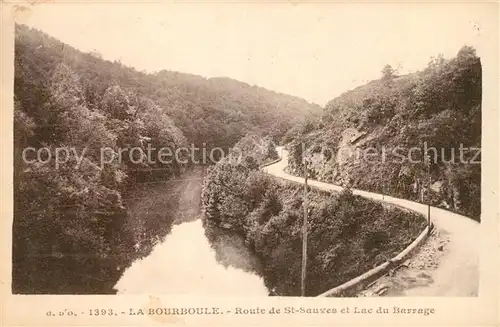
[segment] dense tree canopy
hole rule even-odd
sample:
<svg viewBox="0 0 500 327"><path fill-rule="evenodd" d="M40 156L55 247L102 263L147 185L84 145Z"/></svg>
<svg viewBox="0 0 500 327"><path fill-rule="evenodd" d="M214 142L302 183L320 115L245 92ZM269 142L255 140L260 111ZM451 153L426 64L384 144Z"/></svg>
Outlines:
<svg viewBox="0 0 500 327"><path fill-rule="evenodd" d="M24 72L26 79L21 87L28 92L21 100L26 104L34 105L33 98L42 96L45 82L59 64L63 63L79 76L82 86L82 91L89 103L90 108L98 107L114 118L125 119L134 109L127 106L131 100L130 93L150 99L159 105L166 114L170 116L189 141L200 145L204 143L214 146L231 146L248 132L264 132L278 138L297 121L308 115L318 115L321 111L320 107L299 98L267 90L228 78L204 78L199 76L164 70L151 74L142 73L116 62L105 61L90 53L83 53L45 34L19 24L16 28L16 61L18 69ZM108 101L114 101L114 107L110 108ZM25 110L32 112L26 105Z"/></svg>
<svg viewBox="0 0 500 327"><path fill-rule="evenodd" d="M138 183L165 181L182 173L186 153L182 152L178 160L166 162L155 160L161 147L175 150L193 143L199 146L229 148L248 132L262 133L267 131L277 137L286 131L294 121L319 111L319 107L297 98L225 78L214 79L163 70L154 74L145 74L116 62L106 61L94 53L83 53L43 33L17 24L15 42L14 180L15 212L13 231L13 292L44 293L56 292L81 293L110 291L110 284L103 288L102 283L111 282L135 255L134 247L143 232L129 227L145 225L140 223L126 223L130 218L124 195ZM53 159L44 164L36 158L36 151L25 152L27 148L44 149L44 158L58 156L63 159L57 165ZM149 148L152 160L143 158ZM122 153L123 149L135 150Z"/></svg>
<svg viewBox="0 0 500 327"><path fill-rule="evenodd" d="M221 233L229 231L243 236L247 245L261 259L265 284L273 295L300 296L302 220L303 216L303 185L283 182L277 180L245 162L239 163L225 159L210 168L205 178L202 199L204 212L204 226L209 240L216 240ZM307 295L315 296L353 278L390 258L404 248L420 233L426 221L419 215L396 208L385 208L379 203L356 196L349 189L337 194L311 189L308 193L309 217L308 238ZM256 148L253 158L261 158L261 152Z"/></svg>

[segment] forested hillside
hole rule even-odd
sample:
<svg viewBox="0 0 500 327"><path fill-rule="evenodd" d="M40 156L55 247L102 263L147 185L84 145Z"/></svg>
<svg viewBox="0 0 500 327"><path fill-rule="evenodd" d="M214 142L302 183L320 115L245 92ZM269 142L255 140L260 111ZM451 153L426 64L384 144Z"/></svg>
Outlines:
<svg viewBox="0 0 500 327"><path fill-rule="evenodd" d="M131 221L144 218L136 213L130 214L128 203L136 199L135 186L141 183L165 182L180 174L184 169L176 160L166 163L145 161L140 152L124 154L121 160L115 160L121 149L154 149L151 157L156 158L160 148L178 149L192 143L209 147L230 147L248 132L271 133L277 138L297 119L317 111L318 107L298 98L280 94L229 79L207 79L197 76L165 71L154 74L145 74L116 62L103 61L98 55L83 53L43 33L24 26L16 26L15 51L14 172L13 275L13 292L18 293L110 293L114 282L133 259L145 254L137 243L146 238L165 237L174 218L170 203L164 203L163 211L152 215L156 220L144 222ZM38 158L36 151L22 152L29 147L43 150ZM168 185L159 191L156 184L155 193L170 193ZM164 235L144 235L145 230L160 233ZM149 197L142 186L142 197ZM60 157L57 166L54 158L56 154Z"/></svg>
<svg viewBox="0 0 500 327"><path fill-rule="evenodd" d="M246 149L243 161L226 159L209 168L204 183L202 201L204 212L203 221L208 238L214 243L220 235L229 232L243 236L249 249L257 255L263 266L263 276L266 285L273 295L286 296L300 296L301 257L303 214L303 185L279 180L259 170L259 165L276 157L276 151L269 151L269 141L249 135L238 144ZM309 217L308 222L308 257L306 289L308 296L315 296L347 281L383 262L397 254L415 239L425 225L425 219L418 214L353 195L349 188L339 193L331 193L311 188L308 194Z"/></svg>
<svg viewBox="0 0 500 327"><path fill-rule="evenodd" d="M54 70L60 63L64 63L78 75L82 82L82 90L92 110L99 103L110 85L117 84L125 93L132 93L140 97L146 97L157 104L165 114L169 115L190 142L200 145L205 142L208 146L231 146L248 132L263 132L278 137L285 133L293 123L307 115L320 115L321 108L302 99L288 95L278 93L228 78L205 78L200 76L164 70L151 74L146 74L116 62L101 60L99 54L81 52L41 32L20 25L16 27L16 62L25 82L21 87L23 91L29 88L25 98L20 99L28 111L30 103L35 103L32 97L44 92L44 82L48 80Z"/></svg>
<svg viewBox="0 0 500 327"><path fill-rule="evenodd" d="M303 150L311 162L311 175L321 180L419 201L430 201L435 204L480 220L480 190L481 176L480 153L473 148L481 148L481 63L473 48L464 46L453 59L445 59L441 56L432 59L424 70L416 73L400 76L388 65L384 68L380 79L346 92L328 103L321 119L310 119L293 127L283 138L283 143L290 143L291 157L290 171L299 174L303 171L302 158ZM429 150L431 188L428 192L427 163L424 158L425 144ZM368 157L360 158L357 153L373 153ZM408 159L410 154L413 162Z"/></svg>

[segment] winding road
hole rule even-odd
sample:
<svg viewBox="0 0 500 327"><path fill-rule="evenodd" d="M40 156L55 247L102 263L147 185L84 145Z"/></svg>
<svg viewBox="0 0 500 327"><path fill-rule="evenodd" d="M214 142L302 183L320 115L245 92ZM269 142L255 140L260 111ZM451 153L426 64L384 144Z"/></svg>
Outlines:
<svg viewBox="0 0 500 327"><path fill-rule="evenodd" d="M435 207L431 207L430 212L431 219L435 227L431 236L405 263L404 268L382 277L357 296L374 296L378 295L391 296L477 296L479 281L479 230L480 224L467 217ZM427 216L428 206L411 201L360 190L353 189L353 193L367 198L404 207ZM305 183L303 178L288 174L284 170L288 163L288 152L282 147L277 148L281 160L273 164L263 168L264 172L277 177L299 183ZM308 180L308 184L323 190L332 191L339 191L344 189L340 186L313 180Z"/></svg>

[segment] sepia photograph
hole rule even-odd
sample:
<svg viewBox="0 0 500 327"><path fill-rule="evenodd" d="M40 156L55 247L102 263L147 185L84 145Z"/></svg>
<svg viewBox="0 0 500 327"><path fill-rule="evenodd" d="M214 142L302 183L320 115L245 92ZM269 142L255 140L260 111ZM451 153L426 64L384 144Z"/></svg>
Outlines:
<svg viewBox="0 0 500 327"><path fill-rule="evenodd" d="M15 4L10 7L13 17L12 121L12 214L9 274L11 296L62 295L151 296L240 297L256 303L271 298L420 298L420 306L378 307L376 314L429 315L436 309L426 306L426 298L479 299L482 278L494 278L481 269L485 241L484 224L494 226L496 204L483 199L495 193L487 183L498 176L497 167L488 166L492 173L485 174L485 164L496 162L498 151L486 150L486 123L498 127L489 114L498 107L485 106L485 62L492 59L483 44L497 42L496 21L488 25L497 4L340 3L318 4L198 3L56 2ZM150 315L273 314L263 309L172 308L148 306ZM293 305L282 308L284 314L341 312L340 308L311 310ZM84 309L79 315L116 315L113 308ZM376 310L355 306L342 313L371 314ZM121 315L139 315L147 309L129 309ZM497 251L497 244L490 244L491 251Z"/></svg>
<svg viewBox="0 0 500 327"><path fill-rule="evenodd" d="M12 292L23 294L118 294L143 293L237 294L269 296L477 296L479 278L477 241L481 215L481 59L471 42L479 28L451 14L431 26L426 19L411 22L396 30L381 17L371 17L373 23L359 30L315 20L319 34L301 34L299 30L281 31L263 12L252 33L241 35L225 27L257 23L257 17L211 17L202 13L188 13L207 22L184 36L181 31L190 21L176 14L140 16L118 10L107 18L115 23L107 30L94 29L88 22L100 15L88 5L68 5L61 17L48 16L40 9L24 24L15 25L14 133L14 203L12 269ZM398 43L415 32L426 36L399 52ZM310 69L311 79L289 81L301 69ZM341 50L333 46L320 51L321 46L333 41L343 45ZM342 75L335 75L339 65L344 66ZM303 62L293 60L299 51ZM225 20L226 24L217 26L212 22ZM198 60L208 55L216 61Z"/></svg>

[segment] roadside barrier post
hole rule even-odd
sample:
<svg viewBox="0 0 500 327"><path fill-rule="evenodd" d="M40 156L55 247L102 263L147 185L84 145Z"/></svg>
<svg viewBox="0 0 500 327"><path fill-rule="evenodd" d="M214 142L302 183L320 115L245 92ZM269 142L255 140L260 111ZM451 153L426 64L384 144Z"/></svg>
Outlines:
<svg viewBox="0 0 500 327"><path fill-rule="evenodd" d="M382 200L386 199L385 198L385 183L383 178L385 177L383 175L382 177Z"/></svg>

